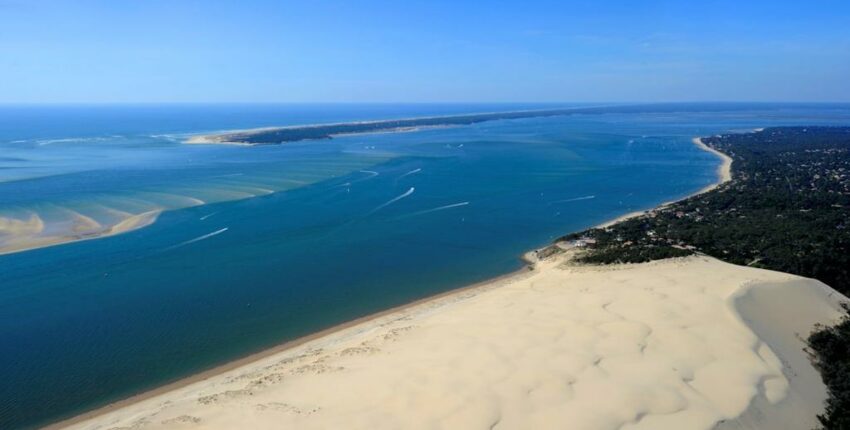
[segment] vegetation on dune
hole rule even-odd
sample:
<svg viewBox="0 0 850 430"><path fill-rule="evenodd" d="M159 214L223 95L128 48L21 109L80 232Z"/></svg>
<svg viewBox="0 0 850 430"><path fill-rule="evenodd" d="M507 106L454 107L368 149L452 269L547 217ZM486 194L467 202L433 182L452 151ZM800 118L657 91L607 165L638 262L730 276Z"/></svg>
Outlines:
<svg viewBox="0 0 850 430"><path fill-rule="evenodd" d="M265 144L278 144L305 140L328 139L338 135L393 131L424 127L457 126L469 125L488 121L584 114L641 113L661 113L691 111L725 111L752 108L752 105L744 104L731 105L727 104L707 104L667 103L665 104L605 106L587 107L561 108L468 114L415 118L313 125L276 128L227 133L216 136L216 140L260 145Z"/></svg>
<svg viewBox="0 0 850 430"><path fill-rule="evenodd" d="M780 127L747 134L735 134L704 138L705 144L732 157L732 180L713 190L604 228L593 229L565 236L561 240L570 241L587 249L578 259L583 262L600 264L640 262L703 253L731 263L775 270L818 279L845 294L850 293L850 127ZM835 327L818 327L809 339L815 362L830 393L825 412L819 418L824 429L850 429L850 316Z"/></svg>
<svg viewBox="0 0 850 430"><path fill-rule="evenodd" d="M453 126L469 125L487 121L505 119L515 119L564 115L574 113L575 109L554 109L548 110L508 112L420 118L359 122L282 128L233 133L224 135L227 141L255 144L274 144L304 140L323 139L329 139L336 135L380 132L422 127Z"/></svg>
<svg viewBox="0 0 850 430"><path fill-rule="evenodd" d="M594 229L565 236L562 240L592 239L594 243L580 259L589 263L627 263L681 256L699 252L733 263L781 271L819 279L842 292L850 292L850 127L770 128L757 133L727 135L702 139L705 144L733 157L733 180L712 191L677 202L605 228Z"/></svg>
<svg viewBox="0 0 850 430"><path fill-rule="evenodd" d="M819 327L809 338L809 345L813 353L815 365L821 373L824 381L828 388L830 395L827 401L825 412L818 418L824 429L850 429L850 314L846 314L841 323L833 327ZM845 312L849 309L845 305Z"/></svg>

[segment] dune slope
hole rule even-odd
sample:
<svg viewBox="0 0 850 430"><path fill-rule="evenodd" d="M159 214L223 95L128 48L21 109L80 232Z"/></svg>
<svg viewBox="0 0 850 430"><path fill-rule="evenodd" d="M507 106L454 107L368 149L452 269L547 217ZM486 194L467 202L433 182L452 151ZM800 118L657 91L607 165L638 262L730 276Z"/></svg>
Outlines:
<svg viewBox="0 0 850 430"><path fill-rule="evenodd" d="M611 429L812 428L825 389L801 350L810 323L831 323L840 316L838 302L844 298L819 282L776 272L734 266L703 256L616 267L580 267L559 256L536 264L532 271L412 306L338 331L230 371L73 423L72 428L347 428L364 429L387 428L544 428Z"/></svg>

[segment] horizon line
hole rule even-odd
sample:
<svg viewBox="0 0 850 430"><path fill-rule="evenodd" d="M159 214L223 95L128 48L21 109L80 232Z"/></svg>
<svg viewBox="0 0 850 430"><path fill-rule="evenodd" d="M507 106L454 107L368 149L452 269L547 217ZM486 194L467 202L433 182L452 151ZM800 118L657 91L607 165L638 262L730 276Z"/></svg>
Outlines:
<svg viewBox="0 0 850 430"><path fill-rule="evenodd" d="M850 100L843 101L823 100L819 101L791 100L768 101L758 100L690 100L686 101L0 101L0 106L33 106L56 105L458 105L469 104L492 105L528 105L601 104L633 105L720 104L850 104Z"/></svg>

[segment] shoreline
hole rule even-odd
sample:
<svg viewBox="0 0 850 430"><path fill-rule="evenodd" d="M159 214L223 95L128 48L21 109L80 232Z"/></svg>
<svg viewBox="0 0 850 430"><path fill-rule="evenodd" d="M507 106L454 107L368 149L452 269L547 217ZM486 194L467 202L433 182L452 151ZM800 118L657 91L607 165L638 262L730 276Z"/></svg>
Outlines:
<svg viewBox="0 0 850 430"><path fill-rule="evenodd" d="M396 428L412 422L423 428L490 428L499 421L508 428L537 427L533 423L561 423L592 429L642 422L640 428L669 429L812 428L826 390L803 352L803 341L792 333L815 323L828 324L840 317L840 295L818 281L784 273L729 264L704 255L625 265L587 266L570 263L571 251L540 261L535 270L418 302L401 310L380 315L200 381L75 424L76 429L125 428L171 428L194 423L208 429L251 428ZM778 325L786 311L802 309L790 326ZM790 287L798 295L791 305L781 298Z"/></svg>
<svg viewBox="0 0 850 430"><path fill-rule="evenodd" d="M713 154L720 158L722 161L721 165L717 167L717 174L719 179L717 183L706 186L698 192L688 197L692 197L712 190L717 188L723 184L732 180L731 169L733 160L730 156L710 147L703 142L701 137L695 137L691 141L700 148L705 151Z"/></svg>
<svg viewBox="0 0 850 430"><path fill-rule="evenodd" d="M570 115L597 111L601 109L617 107L619 105L592 105L581 106L468 113L371 120L351 121L299 125L273 126L244 129L216 131L188 136L182 143L187 144L213 144L251 146L289 143L310 140L320 140L342 135L371 134L378 132L394 132L412 128L416 130L425 128L464 125L503 119L519 119L533 117ZM294 131L311 131L316 133L305 136L294 136L280 140L268 141L246 141L245 138L268 133L280 133ZM394 123L428 122L442 120L446 123L430 124L407 124L371 130L353 131L331 131L323 132L324 129L388 125ZM620 107L633 106L627 104ZM465 120L471 122L456 122Z"/></svg>
<svg viewBox="0 0 850 430"><path fill-rule="evenodd" d="M437 115L414 117L406 117L395 119L386 119L336 122L324 123L298 124L283 126L272 126L241 129L235 129L214 131L201 134L193 134L183 141L184 144L214 144L248 146L252 146L257 145L252 143L236 142L226 141L227 136L265 132L282 130L305 129L349 125L368 125L392 121L428 120L429 119L462 117L469 115L489 115L503 113L498 111L492 111L490 112L480 112L451 115ZM526 110L510 111L513 112L526 112L530 113L540 111L545 111L549 109L532 109ZM367 134L369 133L340 133L339 135ZM385 131L389 133L394 131Z"/></svg>
<svg viewBox="0 0 850 430"><path fill-rule="evenodd" d="M519 259L525 263L517 270L472 284L425 297L381 311L338 324L308 335L288 341L168 383L164 385L115 401L89 411L44 426L45 429L58 429L80 424L132 405L138 404L170 392L176 391L234 370L256 364L271 357L306 345L312 342L338 335L346 331L376 320L415 309L420 307L461 296L466 293L487 291L524 278L538 272L537 263L541 261L536 257L538 252L554 245L549 243L539 248L530 250L522 254ZM705 145L698 136L691 141L701 149L715 154L723 161L717 169L717 182L707 186L694 193L675 201L667 202L650 209L631 212L600 224L593 228L603 228L646 213L651 210L663 207L677 201L684 200L711 190L730 180L732 158Z"/></svg>
<svg viewBox="0 0 850 430"><path fill-rule="evenodd" d="M296 126L274 127L228 131L207 134L193 135L182 141L183 144L190 145L219 145L242 146L250 147L264 144L262 144L228 140L227 137L237 135L244 133L257 133L282 130L301 129L317 128L327 126L333 126L346 125L350 123L332 123L313 126ZM337 138L364 135L393 134L400 133L410 133L435 129L439 129L459 127L458 125L425 125L423 126L411 126L361 132L344 132L329 134L327 138ZM350 124L365 125L382 121L365 121ZM288 143L294 143L312 140L323 140L321 139L305 139L300 141L291 141ZM406 120L427 119L429 118L411 118Z"/></svg>
<svg viewBox="0 0 850 430"><path fill-rule="evenodd" d="M107 414L113 411L148 400L169 392L177 390L239 368L251 365L278 354L295 349L311 342L337 334L364 324L402 312L468 292L477 290L484 291L497 287L502 283L522 278L534 273L535 265L539 260L535 257L536 249L522 254L520 259L524 264L516 270L491 278L457 288L424 297L348 321L340 323L310 334L276 345L228 362L170 382L163 385L113 402L81 414L41 426L45 430L66 428Z"/></svg>
<svg viewBox="0 0 850 430"><path fill-rule="evenodd" d="M649 209L633 211L597 225L593 228L599 229L603 229L627 220L644 215L653 210L661 209L674 203L688 199L713 190L732 180L731 168L733 160L730 156L714 149L703 143L701 137L694 137L691 141L700 149L715 155L721 159L721 163L717 168L717 181L704 187L693 193L676 200L665 202ZM760 131L764 129L756 129L756 131Z"/></svg>

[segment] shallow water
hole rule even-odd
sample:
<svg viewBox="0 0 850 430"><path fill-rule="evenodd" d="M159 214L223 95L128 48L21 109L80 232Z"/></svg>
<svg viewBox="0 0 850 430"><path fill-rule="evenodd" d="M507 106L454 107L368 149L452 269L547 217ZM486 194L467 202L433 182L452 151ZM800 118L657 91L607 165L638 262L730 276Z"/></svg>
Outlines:
<svg viewBox="0 0 850 430"><path fill-rule="evenodd" d="M719 159L693 146L691 137L774 125L850 123L850 106L685 106L671 111L522 119L403 133L348 136L329 140L256 147L180 145L187 134L237 128L509 110L538 106L454 105L238 105L228 106L0 107L0 217L19 219L35 214L59 232L78 214L104 225L145 210L166 209L153 225L126 234L0 256L0 428L28 427L67 416L294 338L395 305L519 269L519 255L558 236L692 193L715 180Z"/></svg>

